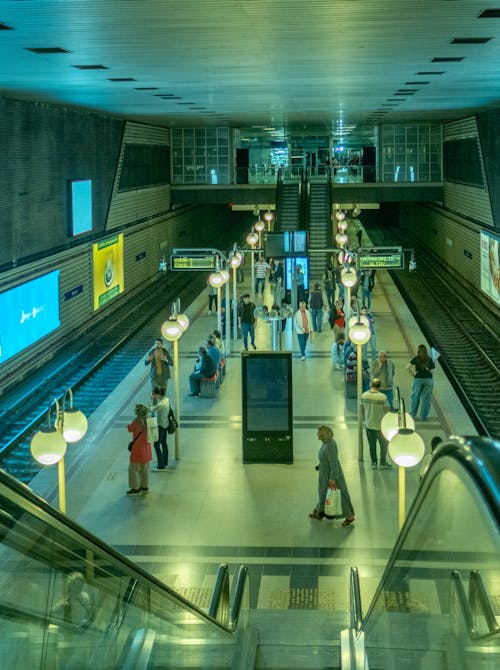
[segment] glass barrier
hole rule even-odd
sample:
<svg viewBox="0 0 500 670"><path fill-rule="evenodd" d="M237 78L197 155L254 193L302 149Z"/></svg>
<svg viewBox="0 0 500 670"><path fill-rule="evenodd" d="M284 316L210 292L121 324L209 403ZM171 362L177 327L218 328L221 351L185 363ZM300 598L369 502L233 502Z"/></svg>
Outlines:
<svg viewBox="0 0 500 670"><path fill-rule="evenodd" d="M0 576L0 656L4 668L43 668L71 670L86 668L110 668L145 666L181 669L185 667L217 668L230 666L238 636L229 627L225 627L54 509L8 475L0 471L0 546L2 569ZM239 612L241 629L248 619L246 612ZM244 586L240 586L240 600L245 603Z"/></svg>
<svg viewBox="0 0 500 670"><path fill-rule="evenodd" d="M489 500L473 471L463 465L450 450L437 453L407 520L363 624L369 666L386 669L423 668L430 670L446 667L489 670L500 667L500 636L498 632L489 634L484 627L484 597L465 598L472 609L467 612L455 583L457 573L465 584L474 578L470 571L478 571L485 591L493 604L500 602L500 538L498 512L500 508L493 498ZM489 477L485 460L481 460L481 448L486 447L484 440L476 452L466 447L466 459L476 460L476 473L484 469L484 477L498 499L498 487L494 477ZM493 442L493 450L500 454L500 444ZM479 622L476 630L471 630L470 621ZM490 612L489 621L492 626L495 618ZM500 474L497 459L495 467Z"/></svg>

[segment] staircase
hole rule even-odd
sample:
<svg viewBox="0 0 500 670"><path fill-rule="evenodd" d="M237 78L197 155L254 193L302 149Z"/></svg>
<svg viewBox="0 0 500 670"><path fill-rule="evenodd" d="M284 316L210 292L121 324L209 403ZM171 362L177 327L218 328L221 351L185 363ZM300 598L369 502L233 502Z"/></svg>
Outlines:
<svg viewBox="0 0 500 670"><path fill-rule="evenodd" d="M312 281L319 281L327 265L329 253L324 250L332 247L331 201L330 196L330 184L327 182L316 182L312 181L309 185L309 200L308 217L309 229L310 275Z"/></svg>

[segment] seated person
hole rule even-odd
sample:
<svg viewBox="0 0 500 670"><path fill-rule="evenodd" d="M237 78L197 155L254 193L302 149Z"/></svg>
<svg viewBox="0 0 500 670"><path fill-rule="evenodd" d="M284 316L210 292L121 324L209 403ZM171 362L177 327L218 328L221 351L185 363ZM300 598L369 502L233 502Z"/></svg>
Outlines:
<svg viewBox="0 0 500 670"><path fill-rule="evenodd" d="M221 358L221 353L220 349L216 346L216 340L214 336L210 335L207 341L207 354L213 358L216 370L218 371Z"/></svg>
<svg viewBox="0 0 500 670"><path fill-rule="evenodd" d="M207 350L204 346L199 346L199 352L198 359L194 370L189 377L189 381L191 393L188 395L191 397L200 395L200 382L202 378L210 378L214 375L216 371L214 359L208 355ZM199 368L197 367L199 363Z"/></svg>

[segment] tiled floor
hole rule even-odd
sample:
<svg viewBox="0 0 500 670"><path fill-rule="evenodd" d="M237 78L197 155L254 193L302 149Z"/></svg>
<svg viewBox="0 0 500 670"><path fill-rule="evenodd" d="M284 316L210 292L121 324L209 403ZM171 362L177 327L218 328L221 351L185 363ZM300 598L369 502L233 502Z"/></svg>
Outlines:
<svg viewBox="0 0 500 670"><path fill-rule="evenodd" d="M126 424L132 419L135 401L147 402L149 394L148 372L142 360L89 419L90 431L81 445L71 447L66 459L68 515L173 587L203 605L209 596L218 564L225 561L235 569L241 562L249 566L252 607L347 610L350 566L359 566L364 606L374 592L398 533L398 469L371 471L365 437L365 462L358 462L356 402L345 398L341 372L333 370L330 355L332 336L329 329L316 336L305 361L298 360L296 339L288 322L283 346L293 350L294 422L294 464L242 464L240 342L234 346L224 383L215 399L188 398L188 380L197 346L216 325L216 317L208 315L205 294L186 310L191 318L191 326L180 342L181 428L179 434L180 460L163 473L150 472L150 495L131 499L126 497L128 457ZM387 350L397 366L396 383L409 403L411 379L403 368L424 339L386 272L378 272L372 307L376 320L377 348ZM316 503L317 475L314 469L318 447L315 429L320 422L332 425L356 512L356 523L343 529L339 521L313 521L307 516ZM428 448L433 435L476 434L443 373L438 366L430 419L417 427ZM37 493L56 501L57 470L45 470L31 484ZM409 507L417 489L417 467L407 471L406 503ZM259 320L256 339L258 350L269 348L269 325ZM411 597L421 589L432 588L423 575ZM169 437L170 455L174 454L174 439ZM265 302L270 305L270 295L266 292ZM167 393L173 398L173 384Z"/></svg>

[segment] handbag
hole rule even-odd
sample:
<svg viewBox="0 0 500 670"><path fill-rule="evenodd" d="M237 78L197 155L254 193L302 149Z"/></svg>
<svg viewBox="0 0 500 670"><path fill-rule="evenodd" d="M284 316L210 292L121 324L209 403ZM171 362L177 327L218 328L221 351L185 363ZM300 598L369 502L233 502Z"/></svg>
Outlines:
<svg viewBox="0 0 500 670"><path fill-rule="evenodd" d="M341 499L341 494L339 489L337 487L336 489L328 488L325 500L325 516L330 519L333 519L338 516L342 516Z"/></svg>
<svg viewBox="0 0 500 670"><path fill-rule="evenodd" d="M147 440L150 444L158 441L159 437L159 432L157 418L156 416L146 417L147 435Z"/></svg>
<svg viewBox="0 0 500 670"><path fill-rule="evenodd" d="M175 417L173 410L170 408L168 416L168 420L167 433L170 434L174 434L178 428L178 424Z"/></svg>
<svg viewBox="0 0 500 670"><path fill-rule="evenodd" d="M137 438L141 435L143 431L141 431L133 440L129 442L128 447L128 451L131 452L133 447L133 445Z"/></svg>

